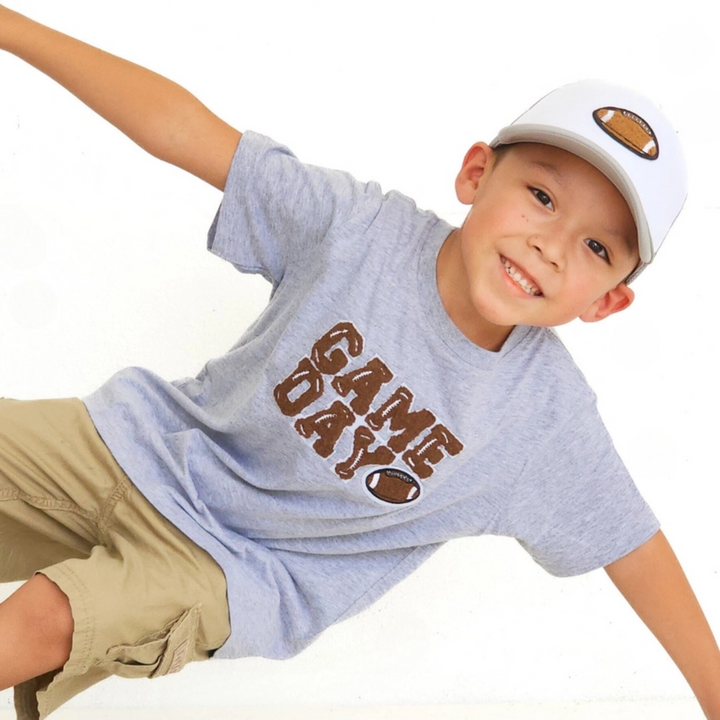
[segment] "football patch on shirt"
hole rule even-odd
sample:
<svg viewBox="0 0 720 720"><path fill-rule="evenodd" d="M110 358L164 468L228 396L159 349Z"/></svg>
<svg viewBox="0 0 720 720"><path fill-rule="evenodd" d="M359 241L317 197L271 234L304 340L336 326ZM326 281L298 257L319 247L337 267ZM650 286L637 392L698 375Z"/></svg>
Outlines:
<svg viewBox="0 0 720 720"><path fill-rule="evenodd" d="M419 499L423 488L418 481L406 472L393 468L384 468L373 472L366 476L365 487L373 497L385 503L396 504L405 504Z"/></svg>

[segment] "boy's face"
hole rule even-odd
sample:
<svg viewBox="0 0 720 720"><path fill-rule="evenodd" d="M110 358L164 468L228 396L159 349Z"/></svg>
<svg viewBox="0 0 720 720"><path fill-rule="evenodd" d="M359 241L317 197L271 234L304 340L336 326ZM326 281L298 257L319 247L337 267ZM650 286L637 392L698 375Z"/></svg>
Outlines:
<svg viewBox="0 0 720 720"><path fill-rule="evenodd" d="M455 184L459 200L472 206L462 227L451 233L438 258L438 287L448 313L465 335L481 346L499 349L514 325L557 326L578 317L586 321L598 321L629 306L634 294L623 282L639 262L635 225L627 204L615 186L595 167L567 151L547 145L524 143L512 146L498 159L487 145L479 143L468 152Z"/></svg>

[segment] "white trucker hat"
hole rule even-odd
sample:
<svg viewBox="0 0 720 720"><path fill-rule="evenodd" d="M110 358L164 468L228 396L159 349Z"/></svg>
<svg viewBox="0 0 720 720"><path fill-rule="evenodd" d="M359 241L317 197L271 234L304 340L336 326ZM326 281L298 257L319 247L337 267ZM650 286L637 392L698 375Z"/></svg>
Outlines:
<svg viewBox="0 0 720 720"><path fill-rule="evenodd" d="M564 86L546 95L510 125L502 129L490 146L523 142L537 142L560 147L586 160L605 174L623 195L635 219L638 235L640 263L629 279L636 277L653 259L684 204L687 194L687 174L681 146L676 132L660 109L646 98L626 88L598 81L586 80Z"/></svg>

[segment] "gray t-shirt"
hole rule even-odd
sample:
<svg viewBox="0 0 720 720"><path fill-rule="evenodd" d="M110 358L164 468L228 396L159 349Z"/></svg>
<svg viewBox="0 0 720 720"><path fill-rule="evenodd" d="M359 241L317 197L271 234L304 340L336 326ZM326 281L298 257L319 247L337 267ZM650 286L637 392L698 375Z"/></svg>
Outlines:
<svg viewBox="0 0 720 720"><path fill-rule="evenodd" d="M219 213L209 233L209 248L243 272L260 273L274 285L266 310L228 353L207 363L197 377L169 383L144 369L130 368L119 373L85 401L101 435L130 478L157 509L218 561L227 576L232 635L215 657L262 656L280 658L298 653L331 624L363 609L416 568L445 541L462 536L493 534L515 537L544 568L557 576L583 573L617 560L650 538L659 527L617 455L596 410L595 396L553 331L517 326L499 352L488 352L469 342L446 316L435 282L436 255L452 228L399 193L383 194L376 183L360 183L347 174L303 165L287 149L257 134L246 133L238 146Z"/></svg>

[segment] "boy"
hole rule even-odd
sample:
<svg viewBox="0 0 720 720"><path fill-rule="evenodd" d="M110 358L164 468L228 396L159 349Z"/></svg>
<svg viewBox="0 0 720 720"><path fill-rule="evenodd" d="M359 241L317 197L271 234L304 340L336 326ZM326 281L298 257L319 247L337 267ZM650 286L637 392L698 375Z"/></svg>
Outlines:
<svg viewBox="0 0 720 720"><path fill-rule="evenodd" d="M170 81L40 26L0 6L0 45L54 77L147 150L227 191L209 238L211 250L246 271L261 272L274 286L268 310L229 353L208 363L199 376L170 384L139 368L121 372L83 402L0 403L0 518L3 546L0 580L31 579L0 608L0 688L15 686L19 718L44 717L72 695L106 676L155 677L180 670L191 659L256 655L287 657L299 652L327 626L367 606L453 536L490 533L514 536L552 573L573 574L603 566L687 677L708 717L720 718L720 653L675 557L620 462L596 414L593 395L553 334L544 329L577 317L594 322L629 307L634 297L627 281L650 262L685 198L682 164L672 131L655 108L631 92L586 83L558 90L501 133L494 148L479 142L468 152L456 182L457 197L471 207L464 225L455 230L396 193L384 195L346 175L301 165L286 149L250 132L242 136Z"/></svg>

